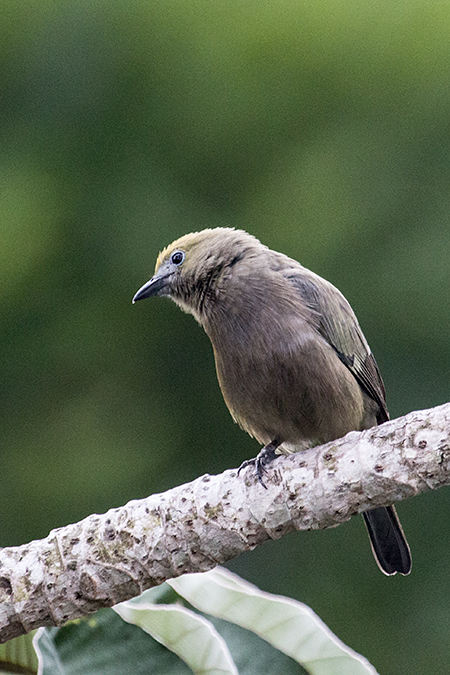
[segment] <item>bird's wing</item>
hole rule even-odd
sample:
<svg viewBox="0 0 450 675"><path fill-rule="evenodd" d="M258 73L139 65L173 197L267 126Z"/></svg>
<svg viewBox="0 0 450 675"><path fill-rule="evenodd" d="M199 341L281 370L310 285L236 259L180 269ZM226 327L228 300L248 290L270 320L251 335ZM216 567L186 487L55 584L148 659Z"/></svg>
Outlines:
<svg viewBox="0 0 450 675"><path fill-rule="evenodd" d="M305 268L300 271L290 269L287 276L296 289L313 312L317 330L322 336L335 350L340 359L350 370L366 393L379 404L378 424L383 423L389 419L385 398L385 388L377 364L351 307L340 291L331 284Z"/></svg>

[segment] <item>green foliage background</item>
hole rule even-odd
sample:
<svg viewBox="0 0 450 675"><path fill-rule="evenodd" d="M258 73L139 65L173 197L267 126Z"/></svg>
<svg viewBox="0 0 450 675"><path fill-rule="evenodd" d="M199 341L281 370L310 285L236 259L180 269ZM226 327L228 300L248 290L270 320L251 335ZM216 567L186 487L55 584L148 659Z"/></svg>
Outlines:
<svg viewBox="0 0 450 675"><path fill-rule="evenodd" d="M336 284L352 303L383 372L392 417L449 400L450 340L450 5L446 2L360 2L356 0L226 0L69 0L6 0L0 4L0 403L0 545L11 545L47 535L49 529L209 473L218 473L257 453L258 446L232 423L218 390L209 341L193 320L165 300L131 306L131 295L151 276L157 252L173 239L193 229L226 225L247 229L271 247L287 253ZM443 490L402 503L398 508L413 551L414 569L410 578L384 578L375 566L360 518L331 531L297 534L269 544L235 561L230 567L267 590L290 595L310 604L344 641L365 655L385 675L447 672L450 653L449 491Z"/></svg>

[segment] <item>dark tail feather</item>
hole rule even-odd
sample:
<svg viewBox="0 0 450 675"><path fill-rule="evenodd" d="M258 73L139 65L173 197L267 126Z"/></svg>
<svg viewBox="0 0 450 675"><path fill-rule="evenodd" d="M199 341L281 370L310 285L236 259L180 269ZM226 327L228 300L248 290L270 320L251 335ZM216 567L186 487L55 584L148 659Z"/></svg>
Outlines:
<svg viewBox="0 0 450 675"><path fill-rule="evenodd" d="M373 553L381 571L388 575L392 575L398 572L404 575L410 574L411 568L411 558L409 546L404 535L401 525L396 513L394 506L376 508L363 513L370 539Z"/></svg>

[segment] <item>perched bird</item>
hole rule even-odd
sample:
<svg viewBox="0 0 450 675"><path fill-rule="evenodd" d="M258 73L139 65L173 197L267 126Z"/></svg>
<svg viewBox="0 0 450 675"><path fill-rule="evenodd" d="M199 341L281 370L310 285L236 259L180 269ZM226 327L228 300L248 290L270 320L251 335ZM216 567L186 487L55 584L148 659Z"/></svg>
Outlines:
<svg viewBox="0 0 450 675"><path fill-rule="evenodd" d="M261 483L267 466L277 454L294 452L339 438L352 430L362 430L389 420L384 387L377 365L353 311L343 295L330 283L287 256L271 250L250 234L230 228L216 228L188 234L175 241L159 254L154 276L138 290L132 301L154 296L168 296L202 325L213 345L218 380L226 403L235 421L264 446L256 458L243 463L241 468L254 463ZM393 506L376 508L363 513L375 557L381 570L387 574L409 574L411 567L410 550Z"/></svg>

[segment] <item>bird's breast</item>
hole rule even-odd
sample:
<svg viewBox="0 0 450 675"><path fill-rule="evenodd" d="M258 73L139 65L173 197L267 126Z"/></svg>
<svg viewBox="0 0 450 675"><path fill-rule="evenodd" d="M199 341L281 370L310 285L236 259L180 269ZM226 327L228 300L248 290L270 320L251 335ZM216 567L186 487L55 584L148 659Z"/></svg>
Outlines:
<svg viewBox="0 0 450 675"><path fill-rule="evenodd" d="M352 374L340 360L333 348L310 326L301 321L289 326L263 325L256 332L249 324L239 331L227 331L226 336L213 331L210 335L214 350L218 379L226 403L233 417L245 430L264 444L276 439L291 445L305 446L325 442L342 436L350 430L360 428L364 413L363 393Z"/></svg>

